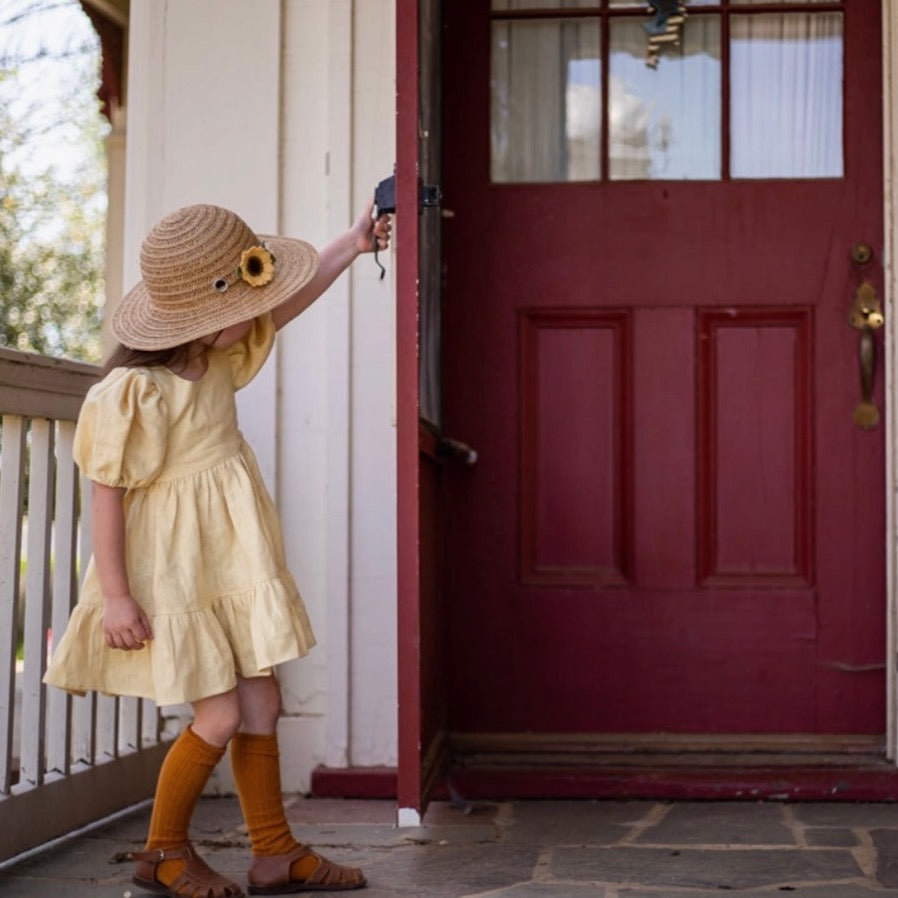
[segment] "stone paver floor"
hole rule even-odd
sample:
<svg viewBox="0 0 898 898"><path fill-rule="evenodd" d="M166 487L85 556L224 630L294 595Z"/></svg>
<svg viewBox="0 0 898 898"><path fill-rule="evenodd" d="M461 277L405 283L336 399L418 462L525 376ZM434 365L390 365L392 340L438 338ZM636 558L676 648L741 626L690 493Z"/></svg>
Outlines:
<svg viewBox="0 0 898 898"><path fill-rule="evenodd" d="M364 868L369 881L366 898L661 898L697 898L731 892L750 898L783 895L823 898L872 898L898 895L898 804L617 801L520 801L474 804L467 815L448 802L432 804L420 828L396 828L393 802L287 798L288 816L298 839L309 842L335 860ZM150 812L145 808L0 870L0 897L12 898L134 898L146 894L130 884L131 864L121 860L123 852L141 847ZM193 839L211 865L243 882L249 844L236 800L207 798L200 803L194 822Z"/></svg>

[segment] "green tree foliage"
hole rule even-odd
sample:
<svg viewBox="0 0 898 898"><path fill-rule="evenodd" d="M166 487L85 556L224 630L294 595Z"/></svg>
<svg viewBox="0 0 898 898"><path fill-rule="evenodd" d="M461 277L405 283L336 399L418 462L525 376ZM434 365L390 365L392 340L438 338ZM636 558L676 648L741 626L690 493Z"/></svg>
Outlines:
<svg viewBox="0 0 898 898"><path fill-rule="evenodd" d="M100 359L106 202L105 127L96 97L100 53L95 41L81 39L73 48L47 47L42 41L42 15L83 15L77 3L60 3L53 0L20 0L6 7L11 13L0 25L0 346L31 352L95 362ZM64 77L52 81L46 72L64 71Z"/></svg>

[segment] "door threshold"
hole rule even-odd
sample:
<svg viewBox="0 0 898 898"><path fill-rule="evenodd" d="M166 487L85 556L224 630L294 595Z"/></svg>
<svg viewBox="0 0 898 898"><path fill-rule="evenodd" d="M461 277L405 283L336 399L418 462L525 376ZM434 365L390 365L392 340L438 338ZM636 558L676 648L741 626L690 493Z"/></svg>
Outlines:
<svg viewBox="0 0 898 898"><path fill-rule="evenodd" d="M460 766L452 769L450 794L462 796L468 802L482 800L547 799L629 800L836 801L898 802L898 767L882 758L868 761L858 759L857 766L726 766L706 767L699 764L677 767L645 766L581 768Z"/></svg>
<svg viewBox="0 0 898 898"><path fill-rule="evenodd" d="M620 763L629 757L637 763L657 763L663 759L676 764L698 757L703 765L714 757L724 764L729 759L740 765L756 758L761 764L779 756L787 764L815 758L821 763L836 763L839 758L851 764L859 757L885 757L885 738L884 734L714 733L505 733L451 732L448 738L452 755L470 758L527 758L530 764L541 758L549 760L567 758L572 763Z"/></svg>
<svg viewBox="0 0 898 898"><path fill-rule="evenodd" d="M809 767L846 768L884 766L894 766L880 753L853 753L849 754L749 752L725 753L673 752L634 752L630 753L580 753L558 754L514 753L478 753L453 756L458 767L523 768L537 769L542 768L571 769L612 767L617 768L721 768L780 768Z"/></svg>
<svg viewBox="0 0 898 898"><path fill-rule="evenodd" d="M725 734L452 734L451 738L453 767L450 779L453 790L470 799L534 798L776 800L835 800L898 801L898 768L886 755L883 735Z"/></svg>

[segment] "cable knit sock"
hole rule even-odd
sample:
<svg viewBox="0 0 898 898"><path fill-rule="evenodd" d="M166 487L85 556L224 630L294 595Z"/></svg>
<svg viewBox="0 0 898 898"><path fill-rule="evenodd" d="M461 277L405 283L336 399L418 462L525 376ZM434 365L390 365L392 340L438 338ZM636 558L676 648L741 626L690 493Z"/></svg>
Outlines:
<svg viewBox="0 0 898 898"><path fill-rule="evenodd" d="M146 846L149 851L170 849L182 847L189 842L189 825L196 804L214 768L224 754L224 749L208 744L188 726L171 746L160 769ZM155 871L160 882L170 886L187 865L184 859L161 861Z"/></svg>
<svg viewBox="0 0 898 898"><path fill-rule="evenodd" d="M276 734L257 734L237 733L230 742L231 761L234 778L242 810L248 829L254 857L269 857L287 854L297 845L285 816L281 788L278 741ZM293 863L290 876L305 880L319 866L315 856L306 856Z"/></svg>

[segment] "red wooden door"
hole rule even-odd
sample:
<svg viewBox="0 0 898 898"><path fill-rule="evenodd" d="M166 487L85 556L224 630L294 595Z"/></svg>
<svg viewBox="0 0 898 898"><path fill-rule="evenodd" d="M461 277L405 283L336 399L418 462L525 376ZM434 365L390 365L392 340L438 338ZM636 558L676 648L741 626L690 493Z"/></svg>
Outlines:
<svg viewBox="0 0 898 898"><path fill-rule="evenodd" d="M576 13L598 50L599 106L607 110L615 92L613 42L618 14L648 22L643 4L579 2L569 9L519 9L537 3L495 2L455 0L445 6L444 204L455 213L445 226L444 418L446 430L467 440L480 454L475 468L445 470L448 643L450 682L449 728L478 745L477 734L866 734L877 736L885 729L884 427L862 430L851 419L861 394L857 332L848 325L848 307L864 279L881 291L882 220L879 3L690 3L682 38L704 31L719 36L719 80L708 89L719 98L718 167L710 177L687 174L701 150L693 146L679 178L615 169L615 127L603 116L592 175L564 182L541 175L495 174L504 133L497 134L497 53L510 47L499 28L555 27ZM737 155L736 36L751 16L835 15L835 65L842 64L836 171L768 176ZM677 48L663 50L655 75L674 78ZM862 266L850 254L858 242L871 245L874 259ZM697 109L709 101L707 92L687 98Z"/></svg>

